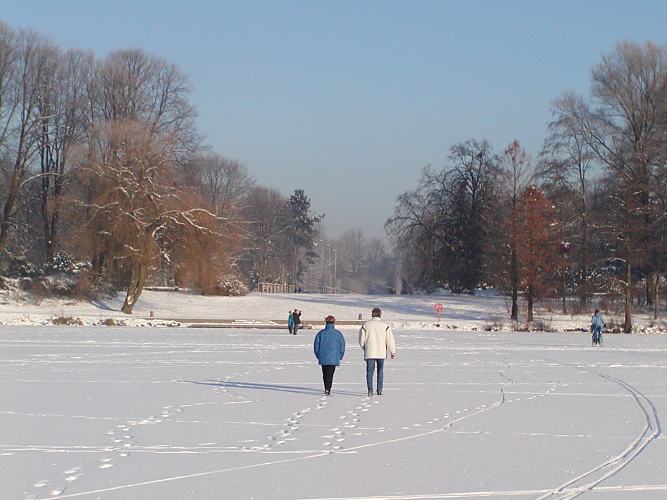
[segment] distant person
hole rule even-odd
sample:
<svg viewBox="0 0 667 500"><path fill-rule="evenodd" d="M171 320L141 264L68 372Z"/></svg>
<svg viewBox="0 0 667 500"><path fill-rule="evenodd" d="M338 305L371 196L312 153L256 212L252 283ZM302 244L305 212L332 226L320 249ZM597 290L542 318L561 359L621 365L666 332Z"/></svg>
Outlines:
<svg viewBox="0 0 667 500"><path fill-rule="evenodd" d="M603 317L600 313L598 309L596 309L591 319L591 324L592 340L593 346L597 345L601 345L602 327L606 326Z"/></svg>
<svg viewBox="0 0 667 500"><path fill-rule="evenodd" d="M325 318L325 328L316 335L314 342L314 352L322 369L325 396L330 396L334 373L336 368L340 363L344 356L346 344L343 336L340 331L334 328L335 318L330 315Z"/></svg>
<svg viewBox="0 0 667 500"><path fill-rule="evenodd" d="M376 365L377 367L377 395L382 395L383 385L383 374L384 362L388 354L394 359L396 351L395 341L393 333L390 326L381 319L381 309L376 307L372 311L372 316L371 320L365 322L362 326L359 333L359 344L364 351L364 358L366 362L366 377L368 393L369 397L373 396L373 377Z"/></svg>
<svg viewBox="0 0 667 500"><path fill-rule="evenodd" d="M292 314L293 322L293 334L296 335L301 324L301 311L295 309Z"/></svg>
<svg viewBox="0 0 667 500"><path fill-rule="evenodd" d="M288 329L290 334L293 334L294 321L293 317L293 313L290 309L288 316Z"/></svg>

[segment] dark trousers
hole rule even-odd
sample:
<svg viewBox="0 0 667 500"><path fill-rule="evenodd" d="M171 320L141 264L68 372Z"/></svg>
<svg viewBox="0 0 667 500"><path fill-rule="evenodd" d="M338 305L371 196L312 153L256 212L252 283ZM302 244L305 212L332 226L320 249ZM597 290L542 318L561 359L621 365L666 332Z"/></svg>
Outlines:
<svg viewBox="0 0 667 500"><path fill-rule="evenodd" d="M377 364L377 391L382 393L383 385L383 375L384 359L366 359L366 371L367 385L368 391L373 391L373 377L375 369L375 365Z"/></svg>
<svg viewBox="0 0 667 500"><path fill-rule="evenodd" d="M332 386L334 373L337 365L322 365L323 380L324 384L324 388L326 392L330 392Z"/></svg>

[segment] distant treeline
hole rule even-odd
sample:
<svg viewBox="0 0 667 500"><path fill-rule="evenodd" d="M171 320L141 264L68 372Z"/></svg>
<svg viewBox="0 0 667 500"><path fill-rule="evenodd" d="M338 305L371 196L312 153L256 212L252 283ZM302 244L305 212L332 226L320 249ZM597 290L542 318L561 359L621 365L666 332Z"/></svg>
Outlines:
<svg viewBox="0 0 667 500"><path fill-rule="evenodd" d="M661 283L667 269L667 48L649 42L642 45L624 41L592 68L590 94L584 97L567 92L553 102L552 117L542 152L531 160L516 140L498 154L486 141L471 140L451 147L447 163L442 169L425 168L416 190L402 193L386 226L401 257L402 271L415 284L424 289L447 287L458 292L472 292L482 286L497 286L512 298L511 319L518 320L518 297L525 297L530 322L534 303L544 297L560 296L565 309L567 294L577 294L581 308L587 307L594 293L618 294L624 296L625 332L632 328L632 303L652 306L657 317Z"/></svg>
<svg viewBox="0 0 667 500"><path fill-rule="evenodd" d="M123 310L130 313L146 283L193 287L205 293L242 293L259 281L287 282L301 289L308 266L320 267L315 249L321 216L311 215L309 196L297 188L289 198L272 189L258 185L242 164L207 149L195 124L195 110L190 100L191 83L172 63L136 49L115 51L99 61L89 50L62 50L46 38L29 30L16 31L0 22L0 275L37 277L55 273L76 274L76 292L84 295L111 288L128 290Z"/></svg>

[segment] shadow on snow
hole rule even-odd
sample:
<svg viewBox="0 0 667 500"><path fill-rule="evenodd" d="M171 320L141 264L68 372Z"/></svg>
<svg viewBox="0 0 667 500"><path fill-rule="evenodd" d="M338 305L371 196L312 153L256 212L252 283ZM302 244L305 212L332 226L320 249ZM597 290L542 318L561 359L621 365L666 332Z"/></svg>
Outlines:
<svg viewBox="0 0 667 500"><path fill-rule="evenodd" d="M313 388L296 386L273 384L228 381L224 382L218 381L198 381L186 380L185 382L199 385L203 385L226 388L243 389L250 389L267 390L319 396L323 394L323 390ZM334 390L331 391L335 394L360 397L365 395L365 393Z"/></svg>

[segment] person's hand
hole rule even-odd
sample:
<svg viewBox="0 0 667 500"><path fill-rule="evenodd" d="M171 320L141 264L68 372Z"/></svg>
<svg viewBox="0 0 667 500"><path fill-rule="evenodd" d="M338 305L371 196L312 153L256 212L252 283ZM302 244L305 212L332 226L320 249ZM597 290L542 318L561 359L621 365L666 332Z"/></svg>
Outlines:
<svg viewBox="0 0 667 500"><path fill-rule="evenodd" d="M391 359L394 359L395 357L395 353L391 353Z"/></svg>

